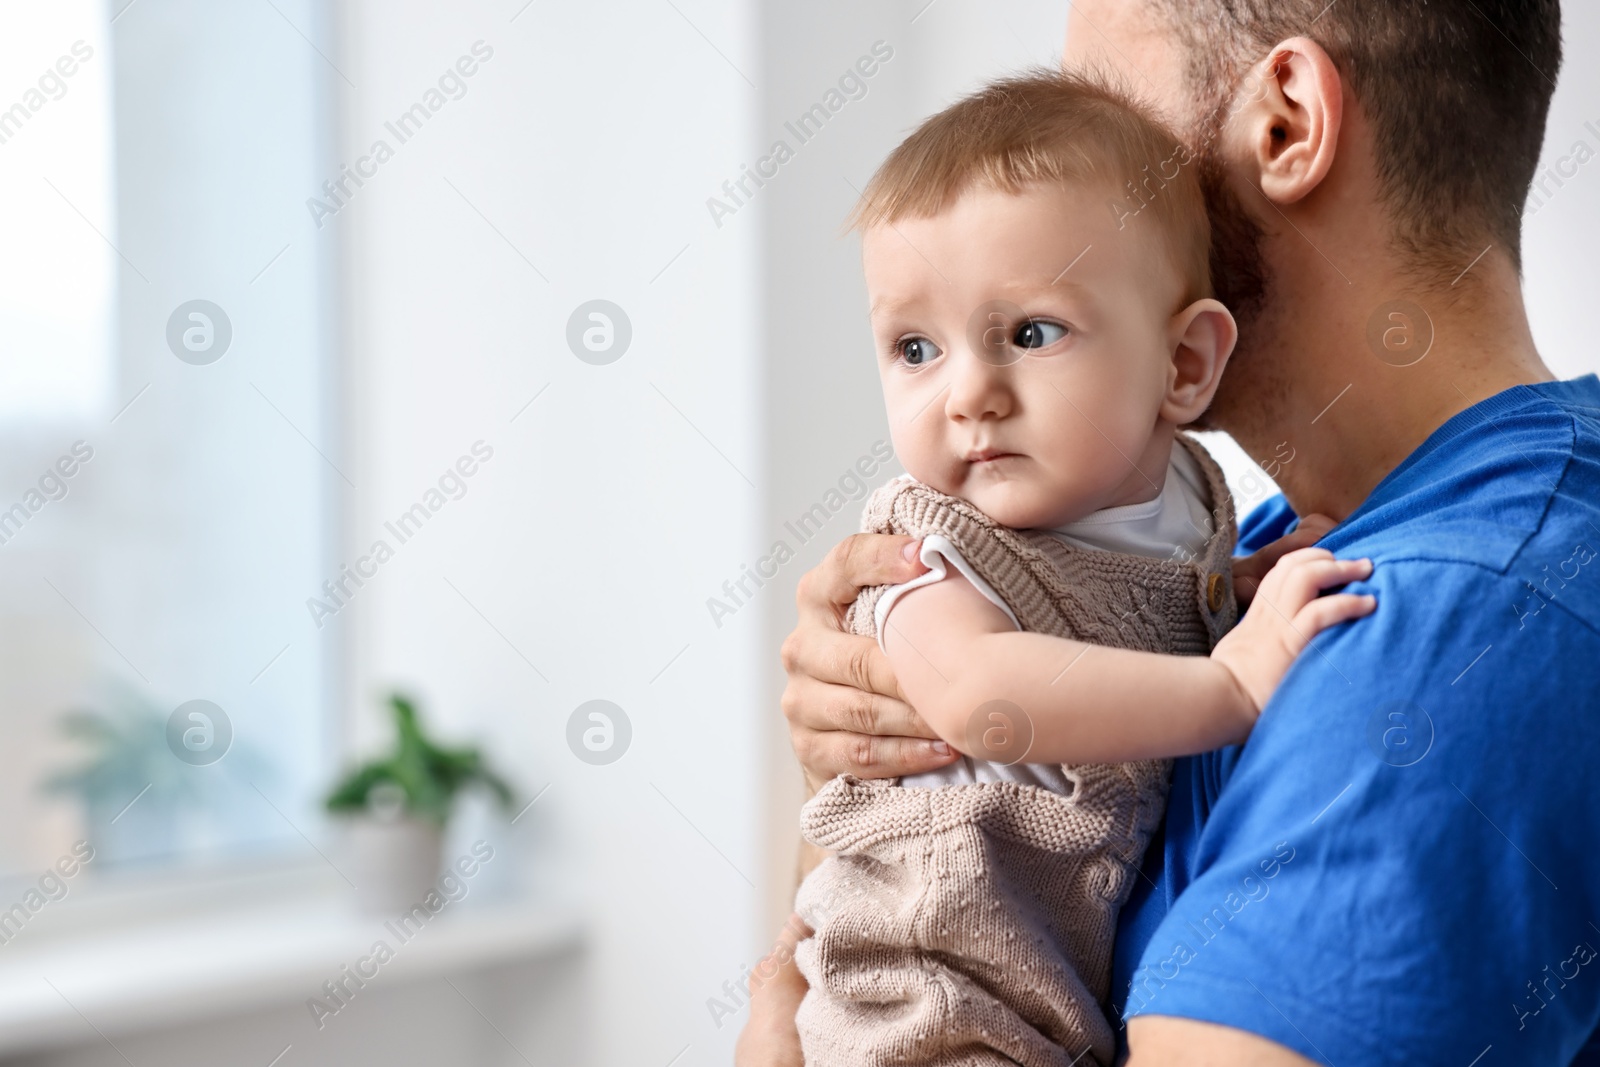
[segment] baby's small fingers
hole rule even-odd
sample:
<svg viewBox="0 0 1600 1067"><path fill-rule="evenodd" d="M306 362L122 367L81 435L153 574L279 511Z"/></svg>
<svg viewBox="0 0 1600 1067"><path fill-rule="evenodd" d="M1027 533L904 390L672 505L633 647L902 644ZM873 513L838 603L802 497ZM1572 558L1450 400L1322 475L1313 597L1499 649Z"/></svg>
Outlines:
<svg viewBox="0 0 1600 1067"><path fill-rule="evenodd" d="M1268 573L1261 585L1260 595L1276 605L1283 614L1291 615L1307 602L1317 596L1325 586L1338 580L1326 577L1328 569L1340 563L1326 550L1310 548L1289 553Z"/></svg>
<svg viewBox="0 0 1600 1067"><path fill-rule="evenodd" d="M1328 556L1317 557L1287 558L1283 564L1282 596L1297 607L1315 597L1323 590L1371 576L1372 568L1371 560L1338 560Z"/></svg>
<svg viewBox="0 0 1600 1067"><path fill-rule="evenodd" d="M1276 564L1277 568L1290 569L1319 561L1334 559L1333 553L1326 549L1315 547L1302 547L1285 554Z"/></svg>
<svg viewBox="0 0 1600 1067"><path fill-rule="evenodd" d="M1302 574L1315 583L1318 590L1370 577L1373 567L1371 559L1332 559L1310 562L1301 566Z"/></svg>
<svg viewBox="0 0 1600 1067"><path fill-rule="evenodd" d="M1294 627L1306 641L1324 630L1340 623L1363 617L1371 613L1376 608L1376 597L1372 595L1339 594L1315 599L1299 611L1294 618Z"/></svg>

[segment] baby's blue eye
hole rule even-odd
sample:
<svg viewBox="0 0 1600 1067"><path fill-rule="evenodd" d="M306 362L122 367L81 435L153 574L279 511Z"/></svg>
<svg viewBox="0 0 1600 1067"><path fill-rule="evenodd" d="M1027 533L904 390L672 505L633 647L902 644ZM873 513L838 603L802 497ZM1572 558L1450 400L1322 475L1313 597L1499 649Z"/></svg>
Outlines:
<svg viewBox="0 0 1600 1067"><path fill-rule="evenodd" d="M1013 343L1017 348L1034 349L1047 347L1066 337L1067 329L1058 324L1033 320L1029 320L1019 325L1013 337Z"/></svg>
<svg viewBox="0 0 1600 1067"><path fill-rule="evenodd" d="M902 358L908 365L919 366L934 359L941 353L939 348L926 338L910 337L901 340L898 344L899 351Z"/></svg>

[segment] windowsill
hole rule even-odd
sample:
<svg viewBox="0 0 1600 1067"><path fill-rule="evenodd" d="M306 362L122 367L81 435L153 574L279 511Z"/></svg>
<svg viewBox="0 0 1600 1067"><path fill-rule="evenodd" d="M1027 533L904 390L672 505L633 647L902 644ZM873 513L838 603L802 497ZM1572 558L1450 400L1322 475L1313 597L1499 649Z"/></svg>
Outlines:
<svg viewBox="0 0 1600 1067"><path fill-rule="evenodd" d="M314 878L305 878L296 892L281 892L225 906L185 907L138 908L119 922L104 913L96 921L55 923L51 928L25 929L9 943L0 945L0 1055L100 1040L87 1023L109 1036L273 1005L304 1003L308 997L323 996L322 984L371 954L375 941L384 940L395 953L369 982L384 985L563 953L578 946L583 929L576 908L544 898L466 899L448 906L402 943L381 917L360 913L349 895Z"/></svg>

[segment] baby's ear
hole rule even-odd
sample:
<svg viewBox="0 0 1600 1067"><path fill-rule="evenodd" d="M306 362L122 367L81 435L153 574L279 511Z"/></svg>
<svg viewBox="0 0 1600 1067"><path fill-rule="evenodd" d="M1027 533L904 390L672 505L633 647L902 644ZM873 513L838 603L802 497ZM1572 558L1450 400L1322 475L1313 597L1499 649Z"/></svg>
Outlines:
<svg viewBox="0 0 1600 1067"><path fill-rule="evenodd" d="M1237 326L1230 312L1218 300L1207 298L1194 302L1171 318L1168 335L1171 354L1166 395L1160 413L1162 418L1178 426L1190 424L1200 417L1210 404L1237 339Z"/></svg>

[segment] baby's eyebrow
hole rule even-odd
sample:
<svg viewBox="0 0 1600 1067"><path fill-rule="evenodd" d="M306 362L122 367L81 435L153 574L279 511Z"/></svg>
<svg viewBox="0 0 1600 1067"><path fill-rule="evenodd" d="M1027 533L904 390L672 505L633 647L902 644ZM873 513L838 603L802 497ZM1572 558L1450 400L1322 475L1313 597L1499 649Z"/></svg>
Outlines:
<svg viewBox="0 0 1600 1067"><path fill-rule="evenodd" d="M901 299L879 298L871 301L869 305L869 315L875 315L887 312L899 312L919 306L920 301L913 299Z"/></svg>
<svg viewBox="0 0 1600 1067"><path fill-rule="evenodd" d="M1041 275L1025 283L1019 282L1006 287L1025 293L1051 292L1063 290L1086 294L1090 293L1090 288L1085 281L1064 276L1066 272L1061 272L1047 277Z"/></svg>
<svg viewBox="0 0 1600 1067"><path fill-rule="evenodd" d="M1016 282L999 287L998 291L1006 294L1007 298L1019 303L1025 302L1030 298L1051 296L1058 297L1064 294L1086 302L1093 302L1095 295L1094 289L1087 282L1065 278L1057 274L1054 280L1042 277L1026 283Z"/></svg>

